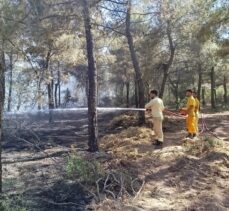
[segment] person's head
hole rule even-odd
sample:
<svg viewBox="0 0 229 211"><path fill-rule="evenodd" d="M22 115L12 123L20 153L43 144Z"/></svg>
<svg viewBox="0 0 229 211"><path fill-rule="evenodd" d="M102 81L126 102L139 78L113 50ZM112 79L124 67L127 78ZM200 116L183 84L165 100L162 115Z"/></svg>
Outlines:
<svg viewBox="0 0 229 211"><path fill-rule="evenodd" d="M150 94L150 98L152 98L152 99L158 96L158 91L156 90L151 90L149 94Z"/></svg>
<svg viewBox="0 0 229 211"><path fill-rule="evenodd" d="M197 92L195 91L193 91L193 97L197 98Z"/></svg>
<svg viewBox="0 0 229 211"><path fill-rule="evenodd" d="M191 89L187 89L186 92L186 96L189 97L193 95L193 91Z"/></svg>

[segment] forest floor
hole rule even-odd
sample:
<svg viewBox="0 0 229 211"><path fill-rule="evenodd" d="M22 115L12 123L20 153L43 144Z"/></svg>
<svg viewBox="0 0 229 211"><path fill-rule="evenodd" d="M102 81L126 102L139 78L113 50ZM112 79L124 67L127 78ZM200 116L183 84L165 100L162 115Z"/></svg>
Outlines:
<svg viewBox="0 0 229 211"><path fill-rule="evenodd" d="M122 194L122 199L113 200L111 196L115 194L115 190L110 191L106 198L96 205L93 198L94 194L87 190L86 185L68 178L66 171L69 156L75 152L79 155L85 157L91 156L86 152L87 144L87 117L85 112L74 113L70 111L62 113L54 113L54 123L48 123L48 115L44 113L29 115L8 116L5 121L5 129L3 147L3 191L9 196L8 203L14 206L26 206L28 210L55 211L72 211L92 209L97 210L124 210L129 211L146 210L204 210L208 211L229 210L229 112L225 112L213 114L204 114L204 119L210 131L214 132L221 140L213 138L212 134L205 132L200 135L200 140L193 143L184 143L183 139L186 134L183 118L167 117L164 122L165 140L163 148L157 149L152 143L154 136L149 120L145 126L138 127L136 117L133 113L119 114L115 113L99 115L101 153L94 154L92 159L97 159L106 172L125 172L125 175L129 175L133 183L138 181L139 187L134 191L132 185L122 189L133 194ZM100 193L103 197L107 195Z"/></svg>

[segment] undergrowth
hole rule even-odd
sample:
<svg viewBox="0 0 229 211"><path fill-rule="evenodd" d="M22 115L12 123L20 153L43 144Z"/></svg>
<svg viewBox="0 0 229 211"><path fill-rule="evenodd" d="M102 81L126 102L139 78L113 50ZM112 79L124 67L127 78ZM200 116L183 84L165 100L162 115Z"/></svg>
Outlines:
<svg viewBox="0 0 229 211"><path fill-rule="evenodd" d="M104 173L104 171L101 165L98 161L94 160L87 160L77 155L76 153L71 153L67 158L67 162L66 171L68 178L72 179L76 179L77 178L82 182L88 183L89 184L95 183Z"/></svg>
<svg viewBox="0 0 229 211"><path fill-rule="evenodd" d="M139 194L144 185L144 181L143 181L131 174L128 170L122 169L105 169L99 162L94 159L87 160L86 158L81 157L75 152L69 155L67 159L66 173L69 179L74 180L79 180L91 190L95 193L94 196L96 196L97 201L101 201L105 198L109 198L118 199L128 196L135 196Z"/></svg>
<svg viewBox="0 0 229 211"><path fill-rule="evenodd" d="M188 143L184 146L186 147L186 152L192 155L199 156L200 156L205 153L210 151L217 147L222 146L223 146L223 140L218 139L214 137L213 137L205 136L207 137L202 137L200 140L193 142Z"/></svg>
<svg viewBox="0 0 229 211"><path fill-rule="evenodd" d="M0 201L0 211L29 211L26 207L25 201L24 200L22 196L20 195L16 195L18 196L9 197L11 196L4 196Z"/></svg>

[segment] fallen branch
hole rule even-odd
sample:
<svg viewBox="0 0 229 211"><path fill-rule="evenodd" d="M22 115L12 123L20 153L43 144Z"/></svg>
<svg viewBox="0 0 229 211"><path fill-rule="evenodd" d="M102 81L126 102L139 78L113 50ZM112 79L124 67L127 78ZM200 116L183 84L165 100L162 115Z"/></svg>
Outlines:
<svg viewBox="0 0 229 211"><path fill-rule="evenodd" d="M144 179L140 188L136 194L135 195L134 199L132 200L134 200L138 197L142 190L145 184L145 180Z"/></svg>
<svg viewBox="0 0 229 211"><path fill-rule="evenodd" d="M71 205L76 206L77 206L77 208L81 207L82 205L71 202L56 202L46 199L40 199L43 201L50 204L58 206L73 206Z"/></svg>
<svg viewBox="0 0 229 211"><path fill-rule="evenodd" d="M26 158L14 160L4 160L3 159L2 164L10 164L19 163L26 162L35 161L42 160L47 158L54 159L54 157L58 157L66 153L66 154L71 150L66 150L64 151L60 151L47 154L33 157Z"/></svg>

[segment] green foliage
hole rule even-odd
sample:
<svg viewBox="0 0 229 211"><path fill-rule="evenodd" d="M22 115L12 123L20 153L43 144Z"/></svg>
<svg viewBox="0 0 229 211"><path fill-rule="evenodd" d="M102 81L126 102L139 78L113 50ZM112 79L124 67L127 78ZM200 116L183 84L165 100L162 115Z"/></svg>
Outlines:
<svg viewBox="0 0 229 211"><path fill-rule="evenodd" d="M78 156L75 154L71 154L71 155L67 157L67 162L66 171L67 175L70 179L74 179L78 178L82 181L90 184L95 183L101 176L104 173L100 163L95 160L87 160Z"/></svg>
<svg viewBox="0 0 229 211"><path fill-rule="evenodd" d="M29 211L26 207L25 202L22 196L18 195L17 196L11 197L4 197L4 198L0 200L0 210L3 211Z"/></svg>
<svg viewBox="0 0 229 211"><path fill-rule="evenodd" d="M222 146L223 145L223 141L218 139L214 137L204 137L204 139L203 140L208 147L211 148L219 146Z"/></svg>
<svg viewBox="0 0 229 211"><path fill-rule="evenodd" d="M169 22L171 26L171 35L175 48L175 55L173 63L169 69L169 77L166 83L165 102L169 104L184 98L183 91L189 87L197 88L198 80L198 72L201 68L203 75L203 84L209 87L210 79L208 74L210 69L215 66L217 84L222 84L222 75L228 72L226 65L228 57L228 0L190 0L186 1L178 0L171 1L167 0L161 0L155 1L145 0L143 1L133 1L131 30L134 40L135 50L139 59L146 92L154 88L160 90L163 76L162 65L168 62L170 51L168 38L166 31ZM77 78L77 86L85 89L87 81L87 59L82 14L77 1L61 4L53 0L38 1L34 0L25 1L3 0L0 3L1 18L0 23L0 45L4 40L4 53L13 52L17 64L14 64L13 105L26 104L29 100L31 105L35 105L38 100L42 102L44 108L47 103L46 96L46 85L54 80L54 87L59 76L61 84L68 85L70 74ZM135 76L125 35L125 15L126 5L113 3L107 1L90 1L92 14L92 30L94 37L95 55L98 72L98 88L101 99L110 95L115 100L114 105L123 106L127 104L133 105L135 101ZM51 54L47 68L46 60L49 50ZM8 90L9 80L6 76L6 95ZM206 99L207 104L211 101L207 95ZM94 7L97 2L99 2L99 7ZM85 68L77 68L83 66Z"/></svg>
<svg viewBox="0 0 229 211"><path fill-rule="evenodd" d="M16 186L17 184L17 179L15 178L5 178L3 181L3 189L10 189Z"/></svg>

